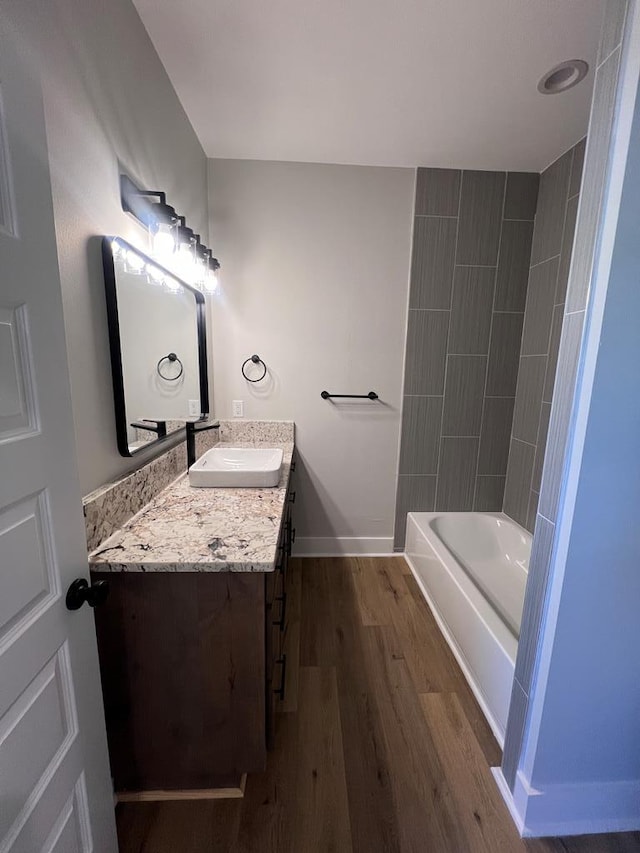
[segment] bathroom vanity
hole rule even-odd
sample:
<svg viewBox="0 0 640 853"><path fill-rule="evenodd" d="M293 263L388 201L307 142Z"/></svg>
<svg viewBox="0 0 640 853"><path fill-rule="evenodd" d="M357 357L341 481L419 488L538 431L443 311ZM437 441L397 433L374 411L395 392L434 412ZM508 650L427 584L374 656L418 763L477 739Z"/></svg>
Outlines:
<svg viewBox="0 0 640 853"><path fill-rule="evenodd" d="M121 799L146 799L194 796L240 795L243 774L264 770L273 731L276 703L284 697L286 670L285 638L287 630L287 568L294 536L291 508L295 499L293 425L289 441L245 442L244 446L281 447L284 456L278 485L274 488L194 488L185 473L164 488L89 554L93 582L107 579L111 590L106 605L95 612L111 767L116 792Z"/></svg>

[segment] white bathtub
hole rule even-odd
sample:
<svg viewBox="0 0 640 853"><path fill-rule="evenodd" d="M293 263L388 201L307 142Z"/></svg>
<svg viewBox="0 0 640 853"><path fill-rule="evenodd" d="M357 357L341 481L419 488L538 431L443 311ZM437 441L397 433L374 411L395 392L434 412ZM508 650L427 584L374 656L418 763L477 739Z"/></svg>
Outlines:
<svg viewBox="0 0 640 853"><path fill-rule="evenodd" d="M513 678L532 536L503 513L410 513L407 518L405 556L442 632L458 661L499 743L503 745Z"/></svg>

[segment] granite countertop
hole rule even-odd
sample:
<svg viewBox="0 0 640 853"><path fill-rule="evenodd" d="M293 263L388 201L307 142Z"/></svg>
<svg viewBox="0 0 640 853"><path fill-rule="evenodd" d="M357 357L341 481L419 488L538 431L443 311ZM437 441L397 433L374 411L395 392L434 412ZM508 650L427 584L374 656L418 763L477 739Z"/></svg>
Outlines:
<svg viewBox="0 0 640 853"><path fill-rule="evenodd" d="M196 488L189 486L188 474L182 474L88 556L91 571L121 572L269 572L275 569L276 553L294 447L293 443L269 442L268 446L282 448L284 453L280 482L275 488ZM233 446L256 447L268 445L258 442L234 442Z"/></svg>

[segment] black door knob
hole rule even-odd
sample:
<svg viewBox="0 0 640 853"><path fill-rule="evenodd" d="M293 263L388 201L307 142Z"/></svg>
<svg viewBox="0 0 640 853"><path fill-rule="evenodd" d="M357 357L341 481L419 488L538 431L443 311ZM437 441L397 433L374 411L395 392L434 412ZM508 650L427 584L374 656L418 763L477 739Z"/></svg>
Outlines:
<svg viewBox="0 0 640 853"><path fill-rule="evenodd" d="M66 599L66 605L69 610L76 610L80 608L85 601L93 608L102 604L106 601L109 593L109 582L105 580L96 581L93 585L89 585L88 581L84 578L78 578L72 582L67 592Z"/></svg>

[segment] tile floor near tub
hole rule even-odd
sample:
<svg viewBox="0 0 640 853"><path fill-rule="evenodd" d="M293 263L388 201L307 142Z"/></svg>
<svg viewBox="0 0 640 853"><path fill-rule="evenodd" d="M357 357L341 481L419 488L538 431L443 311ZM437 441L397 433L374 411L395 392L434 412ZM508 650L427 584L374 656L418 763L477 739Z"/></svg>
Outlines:
<svg viewBox="0 0 640 853"><path fill-rule="evenodd" d="M278 718L276 744L265 773L248 777L244 800L120 804L117 811L121 853L317 853L517 853L629 853L640 850L640 833L521 841L488 769L500 762L500 752L402 557L292 560L289 581L289 619L287 629L287 693Z"/></svg>

